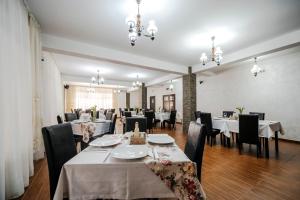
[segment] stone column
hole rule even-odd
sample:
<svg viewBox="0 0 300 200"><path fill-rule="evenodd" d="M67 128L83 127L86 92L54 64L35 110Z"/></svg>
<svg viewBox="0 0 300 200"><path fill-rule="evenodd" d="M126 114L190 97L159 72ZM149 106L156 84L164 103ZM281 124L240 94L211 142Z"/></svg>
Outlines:
<svg viewBox="0 0 300 200"><path fill-rule="evenodd" d="M188 132L189 123L194 119L194 113L196 110L196 74L194 74L192 73L192 69L190 66L188 69L188 75L184 75L183 78L183 123L183 132L186 133Z"/></svg>
<svg viewBox="0 0 300 200"><path fill-rule="evenodd" d="M128 92L126 92L126 108L130 108L130 93Z"/></svg>
<svg viewBox="0 0 300 200"><path fill-rule="evenodd" d="M145 83L142 83L142 88L141 86L142 94L142 109L146 109L147 107L147 87L145 87Z"/></svg>

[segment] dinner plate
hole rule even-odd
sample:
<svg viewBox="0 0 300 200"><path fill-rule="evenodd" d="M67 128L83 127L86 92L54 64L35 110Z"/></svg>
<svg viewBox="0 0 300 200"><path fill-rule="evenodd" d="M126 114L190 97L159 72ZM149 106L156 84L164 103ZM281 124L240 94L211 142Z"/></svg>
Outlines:
<svg viewBox="0 0 300 200"><path fill-rule="evenodd" d="M121 138L117 137L101 137L103 138L99 138L89 143L90 146L105 147L111 146L121 143Z"/></svg>
<svg viewBox="0 0 300 200"><path fill-rule="evenodd" d="M120 159L137 159L146 157L148 154L148 147L145 145L127 145L125 146L119 146L112 150L111 155L112 157Z"/></svg>
<svg viewBox="0 0 300 200"><path fill-rule="evenodd" d="M147 139L148 142L158 144L168 144L173 143L176 141L173 138L167 135L149 135Z"/></svg>

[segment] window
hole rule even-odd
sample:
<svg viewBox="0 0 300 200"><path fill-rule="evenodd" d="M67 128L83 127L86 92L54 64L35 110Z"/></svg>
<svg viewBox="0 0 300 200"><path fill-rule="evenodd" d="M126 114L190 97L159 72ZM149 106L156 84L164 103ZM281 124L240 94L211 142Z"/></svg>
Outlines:
<svg viewBox="0 0 300 200"><path fill-rule="evenodd" d="M173 110L177 109L175 107L175 94L170 94L172 95L163 95L163 107L164 111L169 112L172 110Z"/></svg>
<svg viewBox="0 0 300 200"><path fill-rule="evenodd" d="M112 108L113 97L112 94L112 89L96 88L93 90L90 89L92 88L84 87L76 87L75 98L75 104L76 108L87 109L88 109L95 105L97 106L97 109L104 108L104 109L111 108Z"/></svg>

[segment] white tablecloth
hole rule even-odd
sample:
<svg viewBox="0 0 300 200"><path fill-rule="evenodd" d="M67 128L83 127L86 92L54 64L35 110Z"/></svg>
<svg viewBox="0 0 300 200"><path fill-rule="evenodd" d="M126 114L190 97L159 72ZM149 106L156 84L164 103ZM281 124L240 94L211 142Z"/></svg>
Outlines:
<svg viewBox="0 0 300 200"><path fill-rule="evenodd" d="M214 118L212 121L213 128L215 129L219 129L225 136L229 137L231 136L230 132L239 133L239 121L237 120L233 120L221 118ZM264 120L260 120L259 123L259 136L262 137L270 138L274 136L276 131L281 132L279 133L284 134L284 132L282 128L281 123L279 122Z"/></svg>
<svg viewBox="0 0 300 200"><path fill-rule="evenodd" d="M157 119L161 121L162 123L165 119L166 120L170 119L170 113L168 112L159 112L161 113L157 112L155 114L155 119Z"/></svg>
<svg viewBox="0 0 300 200"><path fill-rule="evenodd" d="M68 197L71 199L95 199L99 198L114 199L125 199L148 198L175 198L174 193L166 186L164 182L149 169L145 163L145 162L154 158L148 156L143 159L131 160L121 160L113 158L110 155L111 148L106 151L97 151L97 147L88 147L87 149L81 152L64 165L61 171L54 199L59 200L63 199L63 196ZM169 155L168 159L180 162L189 161L185 154L176 146L163 147L155 146L158 153L166 153ZM112 136L106 135L102 137L116 137L116 135ZM121 145L127 144L127 140L120 144Z"/></svg>
<svg viewBox="0 0 300 200"><path fill-rule="evenodd" d="M100 120L96 123L92 123L96 126L95 133L92 135L95 136L99 135L109 132L110 126L111 122L112 124L111 120ZM75 121L71 122L73 133L76 135L82 135L80 122L77 121L73 122Z"/></svg>

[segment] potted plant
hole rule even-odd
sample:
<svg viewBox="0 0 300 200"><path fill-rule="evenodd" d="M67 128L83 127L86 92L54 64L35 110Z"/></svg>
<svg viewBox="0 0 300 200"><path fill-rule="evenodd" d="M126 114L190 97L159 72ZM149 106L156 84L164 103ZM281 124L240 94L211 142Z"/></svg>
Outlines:
<svg viewBox="0 0 300 200"><path fill-rule="evenodd" d="M246 109L243 107L238 107L236 108L239 112L239 114L243 114L243 111Z"/></svg>

